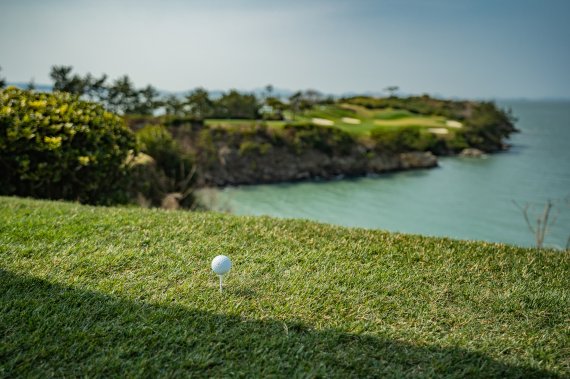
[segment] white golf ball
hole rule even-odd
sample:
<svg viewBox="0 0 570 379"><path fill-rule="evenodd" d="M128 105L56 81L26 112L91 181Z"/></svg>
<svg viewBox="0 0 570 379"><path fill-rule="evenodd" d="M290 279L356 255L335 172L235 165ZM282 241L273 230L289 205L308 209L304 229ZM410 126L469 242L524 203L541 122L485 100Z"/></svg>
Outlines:
<svg viewBox="0 0 570 379"><path fill-rule="evenodd" d="M229 272L231 268L232 264L230 259L227 256L223 255L218 255L212 260L211 267L215 274L219 275L223 275Z"/></svg>

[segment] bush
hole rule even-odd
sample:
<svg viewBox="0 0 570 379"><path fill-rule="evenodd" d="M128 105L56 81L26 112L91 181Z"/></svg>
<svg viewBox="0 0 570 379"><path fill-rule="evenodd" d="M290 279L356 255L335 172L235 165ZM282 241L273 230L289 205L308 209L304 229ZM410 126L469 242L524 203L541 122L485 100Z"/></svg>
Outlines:
<svg viewBox="0 0 570 379"><path fill-rule="evenodd" d="M151 206L162 206L165 199L170 195L176 195L177 206L189 208L195 203L192 194L194 182L193 171L193 158L188 154L184 153L165 126L159 125L147 125L136 133L138 145L141 151L151 157L151 161L133 165L131 188L132 195L145 197Z"/></svg>
<svg viewBox="0 0 570 379"><path fill-rule="evenodd" d="M315 125L311 123L299 123L295 124L288 124L283 129L284 133L291 142L295 150L299 153L306 150L316 149L330 155L337 154L348 154L350 150L354 145L354 139L346 132L337 128L324 126Z"/></svg>
<svg viewBox="0 0 570 379"><path fill-rule="evenodd" d="M0 166L3 173L0 177L0 194L37 197L41 198L75 200L83 203L106 204L127 201L125 189L127 169L125 163L130 151L135 150L135 140L132 132L125 127L121 118L104 110L100 105L79 100L76 96L65 93L37 93L10 87L0 92Z"/></svg>
<svg viewBox="0 0 570 379"><path fill-rule="evenodd" d="M394 153L409 151L419 150L417 145L421 143L420 133L417 128L403 128L399 129L380 129L374 130L371 134L372 139L376 142L376 150Z"/></svg>

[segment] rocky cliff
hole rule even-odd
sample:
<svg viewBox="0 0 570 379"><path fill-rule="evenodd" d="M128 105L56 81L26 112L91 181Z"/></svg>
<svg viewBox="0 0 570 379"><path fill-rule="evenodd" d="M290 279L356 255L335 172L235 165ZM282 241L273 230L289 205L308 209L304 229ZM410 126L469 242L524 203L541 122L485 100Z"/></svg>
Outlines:
<svg viewBox="0 0 570 379"><path fill-rule="evenodd" d="M238 132L224 129L206 129L196 130L179 128L173 131L176 137L196 158L198 181L199 186L217 186L282 182L321 178L330 179L342 176L358 176L375 173L433 167L437 166L437 157L430 152L406 151L388 151L351 139L346 139L346 134L333 129L324 128L306 129L293 129L276 134L266 128L258 127L253 130L242 130Z"/></svg>

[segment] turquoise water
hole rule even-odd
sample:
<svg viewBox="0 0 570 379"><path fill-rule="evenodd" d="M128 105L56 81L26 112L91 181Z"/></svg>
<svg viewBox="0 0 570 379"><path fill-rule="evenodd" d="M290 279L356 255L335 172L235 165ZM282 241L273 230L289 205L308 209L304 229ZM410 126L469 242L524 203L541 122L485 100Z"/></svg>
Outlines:
<svg viewBox="0 0 570 379"><path fill-rule="evenodd" d="M496 154L483 159L467 158L441 158L439 168L396 173L356 179L346 179L328 182L311 182L231 187L219 191L216 196L216 206L242 215L268 215L285 218L302 218L335 224L437 236L511 243L526 246L534 245L534 238L526 226L521 211L512 203L530 204L532 218L536 219L548 198L556 201L553 213L557 218L546 239L546 246L560 247L565 245L570 233L570 102L520 102L499 102L502 107L510 107L518 118L517 127L523 132L513 136L511 140L513 147L508 152Z"/></svg>

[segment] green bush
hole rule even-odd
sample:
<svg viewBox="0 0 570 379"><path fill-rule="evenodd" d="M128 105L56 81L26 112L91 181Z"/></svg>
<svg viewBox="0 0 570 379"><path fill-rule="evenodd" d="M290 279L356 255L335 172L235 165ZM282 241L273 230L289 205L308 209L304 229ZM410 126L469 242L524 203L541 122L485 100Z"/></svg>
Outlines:
<svg viewBox="0 0 570 379"><path fill-rule="evenodd" d="M42 198L75 200L83 203L104 204L127 201L124 188L127 171L125 163L130 151L136 148L133 134L125 127L121 118L104 110L100 105L79 100L75 96L65 93L37 93L10 87L0 92L0 165L2 173L0 177L0 194L37 197Z"/></svg>
<svg viewBox="0 0 570 379"><path fill-rule="evenodd" d="M142 195L148 200L152 206L160 206L166 196L175 193L180 194L179 205L188 208L192 206L194 202L192 191L194 183L193 170L193 160L191 156L183 151L180 146L166 127L161 125L148 125L136 132L137 142L140 150L152 158L152 162L133 165L131 188L133 195Z"/></svg>
<svg viewBox="0 0 570 379"><path fill-rule="evenodd" d="M240 143L239 150L239 156L245 156L249 154L258 155L266 155L272 147L272 145L268 143L259 143L255 141L251 140L245 140Z"/></svg>
<svg viewBox="0 0 570 379"><path fill-rule="evenodd" d="M371 138L375 141L377 150L395 153L410 151L419 150L419 146L422 142L418 128L400 128L398 129L380 129L374 130L371 134Z"/></svg>
<svg viewBox="0 0 570 379"><path fill-rule="evenodd" d="M299 153L306 150L316 149L330 155L335 154L348 154L352 146L354 146L354 139L346 132L340 129L331 127L315 125L311 123L297 123L287 125L282 129L295 150Z"/></svg>
<svg viewBox="0 0 570 379"><path fill-rule="evenodd" d="M157 164L169 177L177 177L181 164L186 169L191 166L191 160L183 155L181 150L169 131L163 125L147 125L136 133L137 141L141 151L149 155L155 160Z"/></svg>

